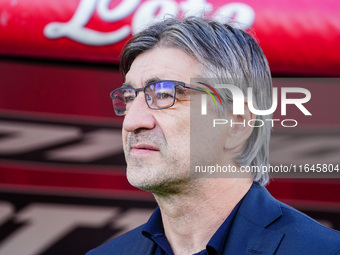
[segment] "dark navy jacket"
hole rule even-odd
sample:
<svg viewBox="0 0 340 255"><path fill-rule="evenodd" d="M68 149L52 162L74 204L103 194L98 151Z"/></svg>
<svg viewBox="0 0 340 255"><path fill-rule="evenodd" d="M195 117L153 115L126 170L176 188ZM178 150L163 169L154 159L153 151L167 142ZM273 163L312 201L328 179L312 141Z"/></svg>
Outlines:
<svg viewBox="0 0 340 255"><path fill-rule="evenodd" d="M248 192L243 201L236 215L227 240L224 250L223 255L274 255L340 255L340 232L325 227L315 221L306 215L279 201L273 198L265 188L258 185L254 184ZM155 249L155 244L150 240L142 235L142 231L143 225L112 240L95 249L90 251L87 255L152 255Z"/></svg>

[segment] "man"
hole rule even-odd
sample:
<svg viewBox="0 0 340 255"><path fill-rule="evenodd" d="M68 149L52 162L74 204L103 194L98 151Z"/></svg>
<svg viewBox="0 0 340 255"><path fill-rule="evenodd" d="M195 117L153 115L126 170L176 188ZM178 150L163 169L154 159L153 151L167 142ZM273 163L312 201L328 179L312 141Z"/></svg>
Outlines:
<svg viewBox="0 0 340 255"><path fill-rule="evenodd" d="M226 119L235 123L242 123L255 118L259 121L271 116L254 116L248 109L246 101L244 114L232 115L230 90L214 89L214 84L208 84L212 80L219 84L233 84L245 92L250 85L254 91L253 103L259 109L269 109L271 105L271 77L267 61L260 47L248 34L231 26L195 17L190 17L182 20L171 18L153 25L133 37L124 48L121 58L121 70L125 80L123 87L113 91L111 95L116 115L125 116L123 124L123 141L125 156L127 163L127 178L133 186L153 193L159 206L147 223L89 252L90 255L103 254L200 254L238 254L300 254L340 254L340 233L327 228L292 208L274 199L263 186L268 182L268 174L260 172L244 173L240 176L235 176L228 173L222 178L207 178L192 170L194 166L231 166L240 170L240 166L268 165L270 126L255 127L248 125L228 125L214 129L211 133L207 127L213 118ZM223 109L209 102L207 106L209 114L193 116L195 102L201 102L201 94L209 89L210 94L217 99L220 95Z"/></svg>

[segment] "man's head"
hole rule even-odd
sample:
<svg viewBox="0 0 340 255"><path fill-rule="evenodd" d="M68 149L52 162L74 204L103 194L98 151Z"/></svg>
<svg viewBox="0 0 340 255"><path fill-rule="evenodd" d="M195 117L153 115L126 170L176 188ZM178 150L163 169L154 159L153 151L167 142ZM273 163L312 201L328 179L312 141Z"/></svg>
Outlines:
<svg viewBox="0 0 340 255"><path fill-rule="evenodd" d="M152 81L165 80L175 80L189 84L191 78L213 79L220 84L232 84L238 86L246 96L247 87L253 87L253 101L256 109L269 109L271 105L271 76L267 61L262 51L253 38L241 30L216 22L195 17L190 17L182 20L171 18L155 24L135 35L127 44L123 50L121 57L121 70L126 83L135 89L144 87ZM176 187L189 179L190 159L190 96L189 89L177 87L176 91L180 90L172 107L161 110L153 110L148 107L143 92L139 92L126 114L123 126L123 141L125 154L128 166L128 178L132 185L154 192L164 191L169 192L176 192ZM270 123L265 121L266 124L262 127L252 129L247 136L238 155L232 155L232 159L236 165L264 165L268 163L270 128ZM228 134L220 133L213 147L207 149L211 163L223 157L224 140L228 138ZM229 112L232 99L230 91L225 89L221 89L217 92L221 97L227 112ZM265 184L268 180L268 175L264 173L257 173L253 175L253 180ZM209 159L200 155L198 159L204 161ZM264 120L266 116L256 116L256 118ZM207 145L202 136L203 144Z"/></svg>

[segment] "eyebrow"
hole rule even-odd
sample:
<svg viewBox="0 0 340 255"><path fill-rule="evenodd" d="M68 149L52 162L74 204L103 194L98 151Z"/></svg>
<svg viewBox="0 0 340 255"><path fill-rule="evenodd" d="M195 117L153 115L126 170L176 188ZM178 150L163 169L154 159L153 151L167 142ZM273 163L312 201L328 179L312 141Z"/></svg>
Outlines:
<svg viewBox="0 0 340 255"><path fill-rule="evenodd" d="M177 93L181 95L185 95L189 94L189 90L184 88L185 87L179 86L175 87L177 88ZM152 78L151 78L147 80L146 79L145 86L148 84L153 83L154 83L165 80L167 79L162 79L158 77L154 77Z"/></svg>
<svg viewBox="0 0 340 255"><path fill-rule="evenodd" d="M154 83L165 80L156 76L148 79L144 82L144 87L149 84ZM181 86L177 86L177 92L179 95L183 95L185 96L189 94L190 93L190 89L185 89L185 88ZM130 88L135 89L133 85L132 86L129 82L125 82L124 84L123 82L122 88Z"/></svg>
<svg viewBox="0 0 340 255"><path fill-rule="evenodd" d="M151 83L155 83L160 81L163 80L158 77L153 77L148 79L145 81L144 87L145 86Z"/></svg>
<svg viewBox="0 0 340 255"><path fill-rule="evenodd" d="M153 77L148 79L144 82L144 86L142 87L144 87L149 84L161 81L162 79L158 77ZM124 82L122 85L123 88L134 88L133 84L132 86L131 83L128 82Z"/></svg>
<svg viewBox="0 0 340 255"><path fill-rule="evenodd" d="M133 88L133 86L131 84L127 83L123 83L121 87L122 88Z"/></svg>

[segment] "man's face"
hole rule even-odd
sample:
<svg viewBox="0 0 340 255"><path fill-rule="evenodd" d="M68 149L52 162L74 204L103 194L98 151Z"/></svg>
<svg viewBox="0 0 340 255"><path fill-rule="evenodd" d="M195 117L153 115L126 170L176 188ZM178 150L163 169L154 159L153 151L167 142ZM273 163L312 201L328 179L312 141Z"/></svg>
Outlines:
<svg viewBox="0 0 340 255"><path fill-rule="evenodd" d="M123 122L123 141L125 157L127 162L127 177L130 183L134 186L155 193L177 193L182 185L190 181L190 102L189 89L183 89L188 92L188 96L179 96L171 108L159 110L152 110L146 104L143 92L139 92L128 111ZM199 67L198 63L181 50L173 48L156 47L138 56L132 64L130 69L126 76L126 82L135 88L139 88L143 87L151 80L175 80L190 83L190 78L199 76Z"/></svg>

